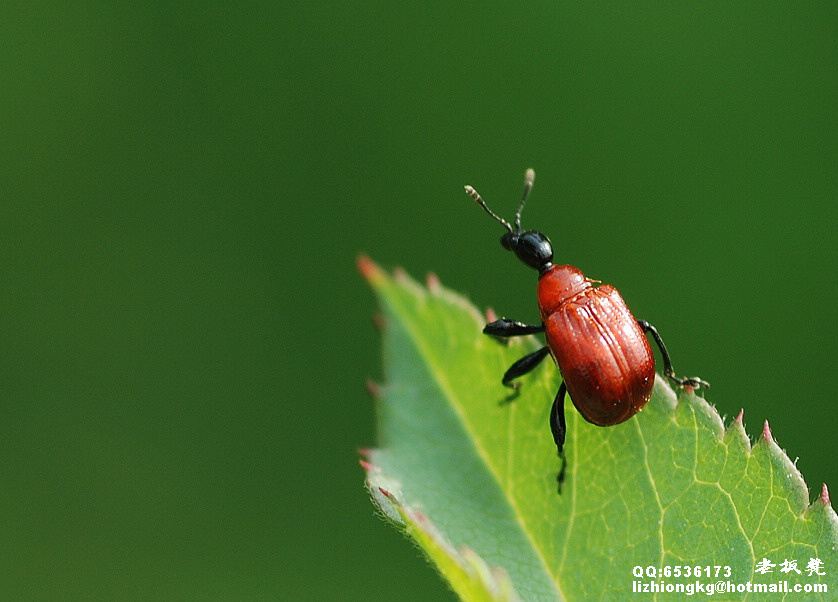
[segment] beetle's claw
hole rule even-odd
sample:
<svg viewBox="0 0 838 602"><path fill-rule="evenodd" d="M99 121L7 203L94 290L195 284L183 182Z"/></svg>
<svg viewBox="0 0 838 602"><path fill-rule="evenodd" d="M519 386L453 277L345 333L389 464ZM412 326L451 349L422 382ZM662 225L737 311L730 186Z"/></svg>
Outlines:
<svg viewBox="0 0 838 602"><path fill-rule="evenodd" d="M710 384L699 377L677 377L674 375L669 375L669 378L681 388L689 388L693 389L710 388Z"/></svg>
<svg viewBox="0 0 838 602"><path fill-rule="evenodd" d="M515 401L520 394L521 383L517 382L513 382L505 386L508 386L514 390L502 400L501 404L503 405L511 403Z"/></svg>
<svg viewBox="0 0 838 602"><path fill-rule="evenodd" d="M690 377L685 379L685 386L690 387L694 389L705 388L710 388L710 383L707 382L698 377Z"/></svg>

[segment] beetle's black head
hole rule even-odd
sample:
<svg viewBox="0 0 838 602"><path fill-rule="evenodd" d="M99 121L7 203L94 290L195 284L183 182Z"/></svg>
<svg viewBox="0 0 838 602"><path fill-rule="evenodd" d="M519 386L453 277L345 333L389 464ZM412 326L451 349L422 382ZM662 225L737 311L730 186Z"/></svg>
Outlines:
<svg viewBox="0 0 838 602"><path fill-rule="evenodd" d="M465 187L467 193L490 215L504 226L508 231L501 239L501 245L506 249L514 252L519 259L528 266L541 272L547 270L552 264L553 255L552 246L548 238L539 231L532 230L524 231L521 227L521 214L524 206L534 182L534 173L533 169L528 169L525 176L525 186L523 196L516 213L515 225L514 229L508 222L491 211L476 190L470 186Z"/></svg>
<svg viewBox="0 0 838 602"><path fill-rule="evenodd" d="M542 272L552 265L553 253L551 242L543 233L534 230L524 231L509 231L501 237L501 245L506 249L512 251L523 263L532 268Z"/></svg>

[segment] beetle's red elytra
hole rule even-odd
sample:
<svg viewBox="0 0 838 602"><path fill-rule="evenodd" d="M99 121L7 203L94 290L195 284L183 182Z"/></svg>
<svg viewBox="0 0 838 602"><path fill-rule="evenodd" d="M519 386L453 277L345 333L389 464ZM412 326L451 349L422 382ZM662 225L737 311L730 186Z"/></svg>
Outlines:
<svg viewBox="0 0 838 602"><path fill-rule="evenodd" d="M542 320L545 326L547 343L565 381L571 400L584 418L596 425L607 426L620 423L631 417L647 403L651 395L655 372L654 356L645 335L618 292L613 286L605 285L597 287L576 268L571 266L552 266L539 279L538 294ZM576 286L566 288L570 281Z"/></svg>
<svg viewBox="0 0 838 602"><path fill-rule="evenodd" d="M552 243L539 231L521 229L521 214L534 182L534 170L528 169L525 176L524 192L516 213L514 226L491 211L473 186L465 186L466 191L487 213L504 226L507 231L500 240L504 248L514 252L521 261L539 272L537 293L541 325L531 325L504 318L488 323L482 332L497 337L509 337L545 332L547 345L517 361L504 374L502 383L517 390L519 385L515 380L532 370L548 355L552 355L563 379L550 413L550 428L562 459L566 430L563 403L565 393L569 394L574 405L586 420L598 426L610 426L626 421L639 411L650 399L655 377L655 359L646 335L650 333L660 350L664 365L664 375L679 386L697 388L710 386L698 377L684 378L675 375L668 352L657 330L647 322L634 317L616 288L587 278L579 269L568 265L554 265ZM564 463L558 479L561 484L564 472Z"/></svg>

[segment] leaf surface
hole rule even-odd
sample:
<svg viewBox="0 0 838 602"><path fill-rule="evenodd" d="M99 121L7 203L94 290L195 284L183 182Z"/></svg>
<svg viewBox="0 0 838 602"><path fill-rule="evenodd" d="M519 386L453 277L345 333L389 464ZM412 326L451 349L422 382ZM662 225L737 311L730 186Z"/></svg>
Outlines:
<svg viewBox="0 0 838 602"><path fill-rule="evenodd" d="M752 447L739 415L726 429L715 408L690 392L677 395L659 378L651 401L641 413L621 425L603 428L586 423L567 400L567 475L560 495L554 481L560 465L548 424L549 409L561 379L557 370L547 362L522 380L522 394L512 403L503 403L508 390L500 385L500 376L515 360L544 344L528 336L504 345L480 333L485 321L469 301L441 287L433 276L424 288L399 271L392 277L363 257L358 266L378 297L383 317L384 384L374 387L379 425L378 448L366 453L367 484L383 513L405 528L464 600L593 600L656 599L660 594L633 592L634 582L673 584L774 584L786 580L789 588L825 584L830 592L838 592L838 522L825 489L813 502L800 473L775 442L767 426ZM645 576L648 570L682 566L680 577ZM725 600L745 600L759 595L742 591L713 596ZM793 599L830 600L835 593L802 593ZM821 560L820 575L805 570L811 559ZM796 561L799 572L780 572L785 560ZM769 573L757 571L764 558L774 565Z"/></svg>

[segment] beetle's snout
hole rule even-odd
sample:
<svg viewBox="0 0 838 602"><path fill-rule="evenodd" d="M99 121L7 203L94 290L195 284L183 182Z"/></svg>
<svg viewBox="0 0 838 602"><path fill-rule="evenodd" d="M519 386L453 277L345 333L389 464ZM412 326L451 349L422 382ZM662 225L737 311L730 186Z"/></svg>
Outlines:
<svg viewBox="0 0 838 602"><path fill-rule="evenodd" d="M518 234L513 232L507 232L501 237L500 242L502 247L507 250L513 250L516 248L518 241Z"/></svg>

